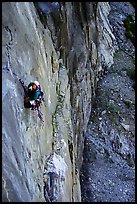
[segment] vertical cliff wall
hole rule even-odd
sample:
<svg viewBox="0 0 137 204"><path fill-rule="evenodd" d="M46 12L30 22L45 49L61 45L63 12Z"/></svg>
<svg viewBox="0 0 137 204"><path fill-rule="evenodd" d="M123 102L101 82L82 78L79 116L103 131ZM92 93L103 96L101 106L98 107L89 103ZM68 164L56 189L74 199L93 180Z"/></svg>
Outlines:
<svg viewBox="0 0 137 204"><path fill-rule="evenodd" d="M40 4L42 3L16 2L7 2L2 4L2 135L2 179L3 189L2 193L3 201L14 202L28 202L37 201L42 202L46 201L71 202L81 201L81 196L79 178L79 171L82 161L82 154L84 137L89 119L91 110L95 95L96 84L105 69L110 67L113 62L113 54L117 48L116 42L107 17L110 10L109 4L104 2L95 3L91 2L74 2L56 3L58 2ZM44 124L43 126L36 113L24 108L23 101L23 90L17 78L21 78L27 85L31 81L38 80L44 93L45 101L40 109L43 114Z"/></svg>

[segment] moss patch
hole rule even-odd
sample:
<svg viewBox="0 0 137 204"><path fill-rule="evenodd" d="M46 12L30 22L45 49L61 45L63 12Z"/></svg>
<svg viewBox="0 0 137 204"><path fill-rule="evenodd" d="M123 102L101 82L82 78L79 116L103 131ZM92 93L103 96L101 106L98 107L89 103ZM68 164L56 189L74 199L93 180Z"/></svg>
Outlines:
<svg viewBox="0 0 137 204"><path fill-rule="evenodd" d="M129 109L132 105L132 102L128 100L127 100L123 102L125 103L125 104Z"/></svg>
<svg viewBox="0 0 137 204"><path fill-rule="evenodd" d="M135 66L133 66L133 67L129 69L127 73L130 78L135 81Z"/></svg>
<svg viewBox="0 0 137 204"><path fill-rule="evenodd" d="M120 111L119 107L113 104L107 104L106 111L107 109L107 114L109 118L113 124L117 125L120 112Z"/></svg>
<svg viewBox="0 0 137 204"><path fill-rule="evenodd" d="M128 15L127 17L123 22L126 29L125 34L126 37L131 40L131 41L134 45L135 47L135 23L133 19L132 15Z"/></svg>

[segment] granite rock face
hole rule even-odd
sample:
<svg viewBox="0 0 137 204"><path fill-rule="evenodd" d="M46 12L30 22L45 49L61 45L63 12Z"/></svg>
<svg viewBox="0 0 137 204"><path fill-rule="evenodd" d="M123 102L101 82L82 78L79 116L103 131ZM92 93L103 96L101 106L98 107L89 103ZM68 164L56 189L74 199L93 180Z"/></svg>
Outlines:
<svg viewBox="0 0 137 204"><path fill-rule="evenodd" d="M82 166L80 171L81 195L82 202L135 202L135 80L134 72L135 68L135 52L134 41L130 38L126 38L125 26L123 22L130 14L134 20L135 14L135 10L129 2L110 2L111 10L109 14L109 21L113 28L119 49L114 55L114 63L98 83L96 94L95 102L92 108L91 116L87 127L87 131L85 135ZM132 71L132 75L128 74Z"/></svg>
<svg viewBox="0 0 137 204"><path fill-rule="evenodd" d="M104 2L95 3L91 2L64 2L59 3L55 2L49 3L44 2L44 6L38 3L20 2L3 2L2 5L2 182L3 186L2 196L3 202L30 202L34 201L43 202L52 201L59 202L72 202L81 201L79 172L82 162L82 153L84 142L84 134L86 131L95 95L96 84L103 72L113 64L113 54L117 48L116 42L107 17L110 10L109 4ZM18 80L20 78L28 85L30 81L38 80L44 93L45 101L40 108L43 114L44 124L38 119L37 112L33 112L29 109L25 109L23 103L23 90Z"/></svg>

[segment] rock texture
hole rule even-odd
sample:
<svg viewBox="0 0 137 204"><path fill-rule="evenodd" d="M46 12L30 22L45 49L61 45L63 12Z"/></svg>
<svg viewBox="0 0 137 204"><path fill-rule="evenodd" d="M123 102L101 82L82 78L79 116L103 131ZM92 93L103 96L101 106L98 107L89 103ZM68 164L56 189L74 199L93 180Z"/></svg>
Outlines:
<svg viewBox="0 0 137 204"><path fill-rule="evenodd" d="M107 71L105 75L98 83L95 103L93 108L85 137L85 145L83 153L83 162L80 175L81 181L82 202L135 202L135 89L133 79L132 79L129 71L135 69L134 58L135 60L135 48L132 42L126 38L124 25L122 20L123 20L130 14L135 15L135 10L129 2L110 2L111 10L109 16L110 22L114 30L119 49L114 56L114 63L111 68Z"/></svg>
<svg viewBox="0 0 137 204"><path fill-rule="evenodd" d="M72 202L81 201L81 192L80 187L79 172L82 162L82 153L84 142L84 134L86 131L95 95L96 84L105 69L110 67L113 63L113 54L117 48L116 42L107 17L110 10L109 4L104 2L63 2L59 3L55 2L42 4L38 2L34 4L30 2L3 2L2 5L2 135L2 181L3 187L2 196L3 202L30 202L34 201L43 202L47 201L54 202ZM17 78L22 78L26 85L31 81L36 80L40 82L44 94L45 100L41 108L41 112L43 113L44 125L42 125L36 113L24 108L23 103L23 90Z"/></svg>

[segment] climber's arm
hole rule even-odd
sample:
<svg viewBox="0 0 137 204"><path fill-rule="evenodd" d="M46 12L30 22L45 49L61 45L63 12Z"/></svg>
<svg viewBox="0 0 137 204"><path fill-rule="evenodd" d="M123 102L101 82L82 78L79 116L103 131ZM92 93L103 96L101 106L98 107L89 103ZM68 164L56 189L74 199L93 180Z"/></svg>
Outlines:
<svg viewBox="0 0 137 204"><path fill-rule="evenodd" d="M28 84L28 89L32 91L32 88L33 82L30 82L29 86Z"/></svg>

